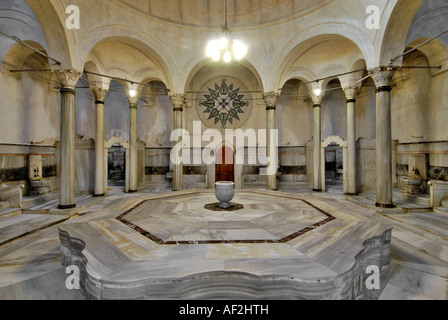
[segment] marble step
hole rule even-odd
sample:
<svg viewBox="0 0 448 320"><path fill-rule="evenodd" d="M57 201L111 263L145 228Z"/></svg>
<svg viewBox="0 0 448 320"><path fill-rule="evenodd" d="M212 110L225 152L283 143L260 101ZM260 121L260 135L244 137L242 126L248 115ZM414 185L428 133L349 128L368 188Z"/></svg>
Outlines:
<svg viewBox="0 0 448 320"><path fill-rule="evenodd" d="M0 212L0 220L3 219L9 218L9 217L17 215L22 213L22 209L16 208L7 208L5 209L1 209Z"/></svg>
<svg viewBox="0 0 448 320"><path fill-rule="evenodd" d="M419 195L415 194L410 194L400 193L398 198L411 202L415 204L419 204L428 207L430 207L430 199L429 195L423 194Z"/></svg>
<svg viewBox="0 0 448 320"><path fill-rule="evenodd" d="M38 230L44 229L61 222L66 220L70 217L60 215L56 216L45 214L18 214L0 220L0 246L6 243L17 239L26 235L34 232Z"/></svg>
<svg viewBox="0 0 448 320"><path fill-rule="evenodd" d="M402 228L412 232L420 236L448 247L448 234L444 228L444 225L448 224L448 219L446 219L446 216L442 216L435 213L422 213L418 214L394 214L388 215L392 223Z"/></svg>
<svg viewBox="0 0 448 320"><path fill-rule="evenodd" d="M10 204L9 205L9 201L0 201L0 210L9 208Z"/></svg>
<svg viewBox="0 0 448 320"><path fill-rule="evenodd" d="M430 201L429 197L416 197L416 202L420 204L424 205L428 207L430 207Z"/></svg>
<svg viewBox="0 0 448 320"><path fill-rule="evenodd" d="M29 196L23 197L22 201L23 207L24 208L30 207L42 204L52 200L58 199L58 194L54 193L50 193L52 194L48 194L39 196Z"/></svg>
<svg viewBox="0 0 448 320"><path fill-rule="evenodd" d="M399 261L394 260L392 263L393 274L389 278L389 280L379 299L382 300L412 299L423 300L446 300L447 291L446 278L448 268L444 267L429 267L425 264Z"/></svg>
<svg viewBox="0 0 448 320"><path fill-rule="evenodd" d="M440 215L443 215L448 217L448 207L442 206L444 207L436 207L433 209L434 213L436 213Z"/></svg>

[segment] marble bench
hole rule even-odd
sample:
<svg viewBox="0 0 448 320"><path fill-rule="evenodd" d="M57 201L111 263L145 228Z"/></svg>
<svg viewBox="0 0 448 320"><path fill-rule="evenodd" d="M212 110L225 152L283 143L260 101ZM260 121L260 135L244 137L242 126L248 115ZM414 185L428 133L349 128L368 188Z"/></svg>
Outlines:
<svg viewBox="0 0 448 320"><path fill-rule="evenodd" d="M18 186L14 187L5 185L1 185L0 188L0 202L3 202L3 206L7 207L18 208L22 208L22 191L24 187L23 185ZM7 205L4 204L6 203Z"/></svg>
<svg viewBox="0 0 448 320"><path fill-rule="evenodd" d="M448 181L431 180L428 184L430 187L430 206L433 207L441 206L443 200L444 200L448 199Z"/></svg>

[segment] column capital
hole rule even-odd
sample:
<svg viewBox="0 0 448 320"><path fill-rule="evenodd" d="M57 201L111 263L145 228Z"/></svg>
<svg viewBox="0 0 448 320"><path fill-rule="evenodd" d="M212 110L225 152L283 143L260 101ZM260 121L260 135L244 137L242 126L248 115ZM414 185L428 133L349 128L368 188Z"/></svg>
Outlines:
<svg viewBox="0 0 448 320"><path fill-rule="evenodd" d="M377 68L370 70L369 73L374 81L375 84L377 88L386 87L390 87L391 85L394 74L397 69L396 67L377 67Z"/></svg>
<svg viewBox="0 0 448 320"><path fill-rule="evenodd" d="M316 95L314 91L312 91L310 96L312 100L314 106L320 106L322 101L323 95L324 94Z"/></svg>
<svg viewBox="0 0 448 320"><path fill-rule="evenodd" d="M266 92L268 93L264 93L263 97L266 103L267 109L268 110L275 110L276 108L277 102L279 98L279 93L275 92Z"/></svg>
<svg viewBox="0 0 448 320"><path fill-rule="evenodd" d="M134 108L136 109L138 104L138 101L140 97L141 96L137 95L133 96L133 97L128 94L126 94L127 100L128 98L129 104L131 109Z"/></svg>
<svg viewBox="0 0 448 320"><path fill-rule="evenodd" d="M347 87L343 89L343 90L346 96L347 101L352 101L356 100L357 97L359 93L359 87Z"/></svg>
<svg viewBox="0 0 448 320"><path fill-rule="evenodd" d="M94 95L95 101L96 99L96 104L100 103L104 103L105 98L108 91L106 89L94 87L90 89Z"/></svg>
<svg viewBox="0 0 448 320"><path fill-rule="evenodd" d="M78 81L82 74L82 73L75 69L63 69L61 70L55 70L53 71L56 76L57 76L60 83L63 89L69 89L74 90Z"/></svg>
<svg viewBox="0 0 448 320"><path fill-rule="evenodd" d="M183 107L185 106L186 100L186 95L184 94L169 93L169 97L172 102L174 111L183 111Z"/></svg>

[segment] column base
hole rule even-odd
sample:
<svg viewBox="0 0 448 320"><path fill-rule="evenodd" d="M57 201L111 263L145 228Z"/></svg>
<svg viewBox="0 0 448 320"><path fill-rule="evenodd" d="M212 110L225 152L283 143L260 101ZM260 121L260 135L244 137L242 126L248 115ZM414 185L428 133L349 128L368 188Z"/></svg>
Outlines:
<svg viewBox="0 0 448 320"><path fill-rule="evenodd" d="M322 189L313 189L313 192L322 192Z"/></svg>
<svg viewBox="0 0 448 320"><path fill-rule="evenodd" d="M396 206L392 204L381 204L377 202L375 205L376 207L385 208L391 209L396 208Z"/></svg>
<svg viewBox="0 0 448 320"><path fill-rule="evenodd" d="M356 193L345 193L346 196L357 196L360 194Z"/></svg>
<svg viewBox="0 0 448 320"><path fill-rule="evenodd" d="M104 197L105 195L105 193L101 193L103 194L94 194L93 197Z"/></svg>
<svg viewBox="0 0 448 320"><path fill-rule="evenodd" d="M59 204L58 209L63 210L76 208L76 204L72 204L74 205L60 205Z"/></svg>

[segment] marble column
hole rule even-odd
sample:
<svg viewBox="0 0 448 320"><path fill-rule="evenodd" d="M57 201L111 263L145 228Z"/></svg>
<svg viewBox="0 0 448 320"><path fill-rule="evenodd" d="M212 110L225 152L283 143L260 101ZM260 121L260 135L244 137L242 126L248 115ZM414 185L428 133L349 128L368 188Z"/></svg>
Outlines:
<svg viewBox="0 0 448 320"><path fill-rule="evenodd" d="M105 178L104 173L104 165L105 161L104 156L104 100L107 93L107 90L100 88L91 88L95 98L96 112L96 125L95 148L95 176L94 197L100 197L105 196L104 181Z"/></svg>
<svg viewBox="0 0 448 320"><path fill-rule="evenodd" d="M313 191L318 192L322 192L321 169L321 153L322 135L321 122L322 124L321 113L321 107L322 95L317 96L314 92L311 95L314 104L313 107L313 127L314 131L313 140L314 145L313 150L314 173L313 176Z"/></svg>
<svg viewBox="0 0 448 320"><path fill-rule="evenodd" d="M266 103L266 107L267 115L266 113L267 122L266 127L267 137L266 154L269 160L269 166L274 166L268 169L267 176L267 190L277 190L277 181L278 159L278 141L273 140L278 137L277 134L272 135L270 130L277 130L276 117L276 107L279 96L279 94L274 92L264 93L264 98Z"/></svg>
<svg viewBox="0 0 448 320"><path fill-rule="evenodd" d="M75 170L75 97L76 93L75 88L78 81L81 75L79 71L72 69L58 70L54 71L58 78L61 85L60 94L61 92L61 112L60 135L60 152L59 175L59 209L70 209L76 207L75 198L76 189Z"/></svg>
<svg viewBox="0 0 448 320"><path fill-rule="evenodd" d="M129 136L129 163L129 193L137 192L138 181L137 172L138 161L137 156L138 158L137 123L137 108L139 96L132 97L128 95L130 113Z"/></svg>
<svg viewBox="0 0 448 320"><path fill-rule="evenodd" d="M170 94L170 98L173 104L173 130L183 129L183 122L182 118L183 108L185 104L185 95L181 94ZM183 190L183 164L181 160L180 163L173 164L173 191L179 191ZM173 143L177 144L182 142L182 138L180 138L180 141ZM179 156L182 157L182 150Z"/></svg>
<svg viewBox="0 0 448 320"><path fill-rule="evenodd" d="M358 88L354 87L349 87L344 90L347 100L346 104L347 110L347 167L343 169L346 170L347 184L347 195L357 195L357 187L356 170L357 166L356 159L356 132L355 111L356 97L358 92Z"/></svg>
<svg viewBox="0 0 448 320"><path fill-rule="evenodd" d="M393 201L392 190L393 186L392 171L392 146L391 123L391 106L390 93L392 89L391 84L395 69L387 67L381 67L371 71L371 75L375 83L377 96L376 97L376 173L377 171L376 188L377 192L376 197L376 207L393 208Z"/></svg>

